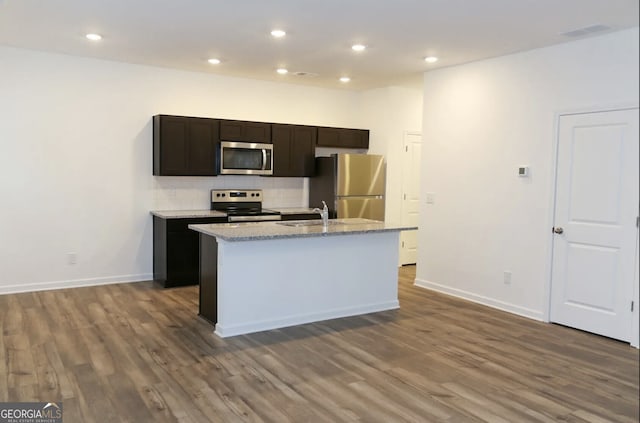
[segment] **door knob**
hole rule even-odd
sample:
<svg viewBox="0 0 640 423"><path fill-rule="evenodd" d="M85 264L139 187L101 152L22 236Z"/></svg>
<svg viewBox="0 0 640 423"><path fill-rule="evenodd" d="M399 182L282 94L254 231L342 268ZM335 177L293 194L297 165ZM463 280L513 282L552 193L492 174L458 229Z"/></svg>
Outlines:
<svg viewBox="0 0 640 423"><path fill-rule="evenodd" d="M562 227L554 227L553 230L554 233L558 234L562 234L564 231Z"/></svg>

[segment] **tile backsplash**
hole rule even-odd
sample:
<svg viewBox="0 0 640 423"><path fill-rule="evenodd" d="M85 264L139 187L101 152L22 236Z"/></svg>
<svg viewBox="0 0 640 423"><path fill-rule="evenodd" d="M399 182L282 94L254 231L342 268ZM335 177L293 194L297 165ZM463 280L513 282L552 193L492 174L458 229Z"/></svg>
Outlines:
<svg viewBox="0 0 640 423"><path fill-rule="evenodd" d="M210 208L210 189L263 189L263 207L308 207L308 178L290 178L230 175L215 177L177 177L153 176L153 210L197 210Z"/></svg>

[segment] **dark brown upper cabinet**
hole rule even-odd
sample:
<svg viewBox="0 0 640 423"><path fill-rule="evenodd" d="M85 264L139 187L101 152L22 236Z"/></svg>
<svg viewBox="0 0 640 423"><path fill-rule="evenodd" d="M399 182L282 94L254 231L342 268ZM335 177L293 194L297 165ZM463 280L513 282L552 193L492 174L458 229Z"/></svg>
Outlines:
<svg viewBox="0 0 640 423"><path fill-rule="evenodd" d="M322 147L351 148L364 149L368 149L369 145L369 130L340 128L318 127L317 146Z"/></svg>
<svg viewBox="0 0 640 423"><path fill-rule="evenodd" d="M153 119L153 174L161 176L213 176L217 175L216 162L219 127L219 120L213 119L164 115L155 115Z"/></svg>
<svg viewBox="0 0 640 423"><path fill-rule="evenodd" d="M225 141L236 141L262 143L271 143L271 124L267 123L246 121L228 120L220 120L220 140Z"/></svg>
<svg viewBox="0 0 640 423"><path fill-rule="evenodd" d="M314 173L315 161L315 150L317 135L317 128L310 126L291 125L281 124L272 124L272 140L274 152L274 169L273 176L290 177L299 177L312 176Z"/></svg>

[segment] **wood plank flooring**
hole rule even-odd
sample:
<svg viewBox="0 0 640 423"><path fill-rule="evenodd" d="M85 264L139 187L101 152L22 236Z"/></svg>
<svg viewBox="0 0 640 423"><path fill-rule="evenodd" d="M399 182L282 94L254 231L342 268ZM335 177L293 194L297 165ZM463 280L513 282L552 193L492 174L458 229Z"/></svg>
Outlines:
<svg viewBox="0 0 640 423"><path fill-rule="evenodd" d="M0 296L0 401L63 401L64 422L510 422L639 422L639 352L630 345L560 326L540 323L412 286L416 268L406 266L399 271L401 309L224 339L214 336L210 325L197 317L197 287L163 290L147 282Z"/></svg>

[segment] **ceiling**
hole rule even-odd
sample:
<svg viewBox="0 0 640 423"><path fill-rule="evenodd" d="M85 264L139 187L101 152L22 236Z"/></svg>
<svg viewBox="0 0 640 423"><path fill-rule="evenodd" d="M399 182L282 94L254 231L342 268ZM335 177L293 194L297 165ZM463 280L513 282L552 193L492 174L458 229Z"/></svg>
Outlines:
<svg viewBox="0 0 640 423"><path fill-rule="evenodd" d="M639 0L225 0L0 0L0 45L216 74L334 88L360 90L419 81L425 71L597 35L639 25ZM274 39L269 32L276 28L284 29L288 34L282 39ZM84 37L86 33L100 33L104 38L98 42L90 42ZM369 48L357 54L350 49L353 43L363 43ZM439 56L439 62L426 64L422 58L430 55ZM275 70L281 66L290 70L288 75L278 75ZM217 66L206 62L212 56L223 61ZM337 81L340 76L352 77L348 84ZM577 30L572 37L561 33Z"/></svg>

